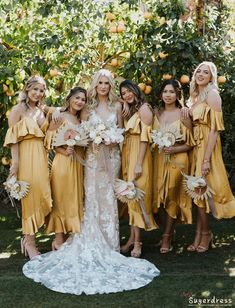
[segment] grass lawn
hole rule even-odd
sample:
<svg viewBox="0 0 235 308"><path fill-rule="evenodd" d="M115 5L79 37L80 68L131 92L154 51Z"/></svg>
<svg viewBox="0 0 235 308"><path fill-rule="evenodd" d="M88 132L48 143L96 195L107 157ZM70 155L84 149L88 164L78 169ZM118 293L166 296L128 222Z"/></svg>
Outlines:
<svg viewBox="0 0 235 308"><path fill-rule="evenodd" d="M235 228L235 219L217 221L211 218L211 228L214 233L216 247L203 254L187 252L185 248L193 239L194 226L178 226L175 245L173 251L165 255L160 254L156 244L160 239L162 230L159 230L143 234L143 257L152 262L161 270L161 275L148 285L138 290L104 295L78 296L53 292L23 276L21 269L26 260L20 253L20 221L13 210L0 207L0 308L17 307L32 307L36 308L65 307L108 307L139 307L143 308L160 307L189 307L189 298L203 299L216 297L216 299L233 299L233 307L235 307L235 293L234 289L235 266L234 262L235 250L234 232ZM38 243L42 252L49 251L52 238L38 234ZM120 229L122 242L128 234L128 227L126 222L121 222ZM205 307L196 304L194 307ZM225 307L221 303L218 307ZM217 306L213 304L209 307Z"/></svg>

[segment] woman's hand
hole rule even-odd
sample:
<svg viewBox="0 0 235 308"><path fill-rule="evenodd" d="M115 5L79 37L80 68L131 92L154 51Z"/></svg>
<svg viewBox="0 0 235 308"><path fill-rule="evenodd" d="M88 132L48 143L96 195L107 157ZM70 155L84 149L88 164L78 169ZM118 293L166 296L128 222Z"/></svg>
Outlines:
<svg viewBox="0 0 235 308"><path fill-rule="evenodd" d="M204 160L202 164L201 173L202 171L202 176L204 176L204 177L208 175L210 171L210 161L206 160Z"/></svg>
<svg viewBox="0 0 235 308"><path fill-rule="evenodd" d="M19 167L18 162L14 162L11 164L10 171L10 176L15 176L17 179L18 169Z"/></svg>
<svg viewBox="0 0 235 308"><path fill-rule="evenodd" d="M188 107L185 107L181 108L181 118L184 119L188 119L190 116L190 109Z"/></svg>
<svg viewBox="0 0 235 308"><path fill-rule="evenodd" d="M61 124L62 122L62 117L60 112L60 108L57 107L55 111L53 112L52 116L52 120L53 124Z"/></svg>
<svg viewBox="0 0 235 308"><path fill-rule="evenodd" d="M142 165L141 165L137 163L135 167L134 172L135 180L139 178L142 174Z"/></svg>
<svg viewBox="0 0 235 308"><path fill-rule="evenodd" d="M164 147L163 150L166 155L168 155L176 153L176 150L174 146L170 146L168 147Z"/></svg>
<svg viewBox="0 0 235 308"><path fill-rule="evenodd" d="M73 155L74 151L74 147L68 146L66 149L66 153L68 156Z"/></svg>
<svg viewBox="0 0 235 308"><path fill-rule="evenodd" d="M129 116L130 112L130 109L128 103L127 103L123 101L122 115L124 118Z"/></svg>

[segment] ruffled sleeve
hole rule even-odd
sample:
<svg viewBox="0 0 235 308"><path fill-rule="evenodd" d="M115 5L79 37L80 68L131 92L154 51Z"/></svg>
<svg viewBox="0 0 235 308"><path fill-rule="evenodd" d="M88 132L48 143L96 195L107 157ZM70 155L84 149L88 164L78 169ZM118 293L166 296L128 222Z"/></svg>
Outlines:
<svg viewBox="0 0 235 308"><path fill-rule="evenodd" d="M212 129L216 131L223 131L224 129L224 125L222 112L221 111L219 112L212 109L210 109L211 126L211 130Z"/></svg>
<svg viewBox="0 0 235 308"><path fill-rule="evenodd" d="M5 139L4 146L9 147L13 144L15 144L23 140L27 138L34 137L40 138L44 138L44 135L42 131L34 121L29 118L23 118L18 122L7 130L7 133Z"/></svg>
<svg viewBox="0 0 235 308"><path fill-rule="evenodd" d="M190 146L195 146L196 144L193 137L192 131L181 122L180 126L181 134L183 135L182 140L183 138L184 143Z"/></svg>
<svg viewBox="0 0 235 308"><path fill-rule="evenodd" d="M135 113L125 124L125 130L126 132L130 131L128 132L135 134L139 134L141 133L140 128L140 119L138 113Z"/></svg>
<svg viewBox="0 0 235 308"><path fill-rule="evenodd" d="M147 142L152 142L151 132L152 130L152 126L148 125L147 126L144 122L140 121L141 131L140 137L140 141Z"/></svg>

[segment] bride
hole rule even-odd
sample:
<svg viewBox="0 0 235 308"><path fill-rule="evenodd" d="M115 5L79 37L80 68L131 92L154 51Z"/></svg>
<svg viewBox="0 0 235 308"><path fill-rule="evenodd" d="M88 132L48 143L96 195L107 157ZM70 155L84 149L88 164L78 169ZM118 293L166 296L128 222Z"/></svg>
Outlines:
<svg viewBox="0 0 235 308"><path fill-rule="evenodd" d="M159 275L159 270L151 263L146 260L124 257L119 252L119 229L117 203L112 186L113 180L119 176L120 162L119 146L115 144L108 145L102 144L97 147L91 144L87 151L84 182L85 190L85 209L84 220L81 227L81 233L72 234L59 250L37 256L25 264L23 268L24 275L54 291L78 295L82 293L89 294L119 292L125 290L137 289L151 282L153 278ZM114 81L110 72L103 69L94 74L88 94L88 103L87 114L82 115L84 119L89 118L89 121L101 121L105 124L122 126L121 106L114 92Z"/></svg>

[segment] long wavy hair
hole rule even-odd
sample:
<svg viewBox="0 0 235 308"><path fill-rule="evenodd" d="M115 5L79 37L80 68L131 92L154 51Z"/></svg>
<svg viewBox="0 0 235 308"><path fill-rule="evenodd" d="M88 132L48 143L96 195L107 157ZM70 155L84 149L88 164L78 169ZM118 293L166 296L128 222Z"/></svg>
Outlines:
<svg viewBox="0 0 235 308"><path fill-rule="evenodd" d="M83 88L78 86L73 88L72 88L69 93L65 99L65 103L63 109L62 107L62 112L69 111L70 105L70 100L71 98L79 93L84 93L86 102L87 102L87 91ZM77 111L76 115L79 120L80 116L81 110L80 110L78 111Z"/></svg>
<svg viewBox="0 0 235 308"><path fill-rule="evenodd" d="M217 69L214 63L213 62L205 61L198 65L194 71L191 82L190 83L190 96L189 103L194 103L196 98L197 98L199 102L202 102L206 100L208 93L211 89L217 89L218 91L217 76ZM199 88L197 83L196 82L196 74L198 70L202 65L207 65L211 74L211 79L207 86L205 87L201 93L199 93Z"/></svg>
<svg viewBox="0 0 235 308"><path fill-rule="evenodd" d="M179 81L175 79L171 79L169 80L165 80L162 85L160 89L160 108L165 108L165 105L162 99L162 95L164 90L167 85L171 85L173 87L176 94L176 107L181 108L184 106L183 99L183 91L181 85Z"/></svg>
<svg viewBox="0 0 235 308"><path fill-rule="evenodd" d="M29 103L28 92L33 88L35 84L39 84L43 85L44 89L44 94L42 100L38 101L37 104L38 105L44 102L45 95L47 88L45 80L40 76L31 76L27 81L23 89L20 93L17 99L17 103L23 103L27 110L29 107Z"/></svg>
<svg viewBox="0 0 235 308"><path fill-rule="evenodd" d="M122 88L126 88L134 94L134 103L130 105L130 113L129 117L131 117L134 113L138 111L143 104L147 102L143 93L140 89L136 83L131 80L125 80L121 82L119 88L121 97L122 99L122 94L121 92Z"/></svg>
<svg viewBox="0 0 235 308"><path fill-rule="evenodd" d="M105 69L101 69L93 75L92 79L91 84L87 92L88 100L88 109L90 110L94 110L98 105L98 96L96 88L98 86L99 82L102 77L106 77L108 80L110 87L110 88L107 99L109 100L107 102L109 107L113 108L115 104L118 100L118 96L116 95L114 91L115 85L111 72Z"/></svg>

